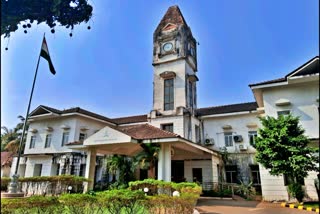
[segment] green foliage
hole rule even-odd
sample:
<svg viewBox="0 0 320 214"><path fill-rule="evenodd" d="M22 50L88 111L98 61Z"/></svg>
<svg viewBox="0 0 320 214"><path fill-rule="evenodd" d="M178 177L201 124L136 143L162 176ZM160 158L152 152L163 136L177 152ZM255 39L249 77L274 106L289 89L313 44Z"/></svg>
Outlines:
<svg viewBox="0 0 320 214"><path fill-rule="evenodd" d="M25 28L30 27L32 22L37 21L37 24L43 23L43 22L51 28L53 28L59 24L64 27L73 29L75 25L79 24L83 22L87 22L91 19L93 7L85 0L40 0L1 0L1 35L5 35L5 37L9 37L11 33L15 31L19 28L19 24L24 21L29 21L29 23L21 26Z"/></svg>
<svg viewBox="0 0 320 214"><path fill-rule="evenodd" d="M237 189L236 192L241 196L247 199L254 199L255 195L256 197L256 192L254 187L253 186L253 182L251 182L247 184L243 183L245 182L240 181L240 185L236 187L238 188Z"/></svg>
<svg viewBox="0 0 320 214"><path fill-rule="evenodd" d="M191 183L177 184L169 182L163 182L159 181L160 186L174 185L182 191L180 197L174 197L170 195L166 195L162 194L153 196L146 196L144 192L140 190L135 190L125 189L104 191L93 194L64 194L59 197L32 196L27 198L17 199L2 199L1 206L1 213L48 213L60 213L83 214L103 213L114 214L159 213L170 213L174 214L179 213L192 213L197 200L199 196L199 187ZM151 178L146 182L151 183ZM155 180L154 183L158 183Z"/></svg>
<svg viewBox="0 0 320 214"><path fill-rule="evenodd" d="M291 115L285 116L282 115L277 118L270 117L260 118L263 128L259 129L259 134L256 140L256 148L257 152L256 156L256 160L264 166L265 168L270 169L270 174L274 175L289 174L296 178L303 178L307 176L309 171L320 171L318 166L319 160L315 154L319 153L319 148L314 148L308 147L309 140L304 134L304 130L299 124L299 118Z"/></svg>
<svg viewBox="0 0 320 214"><path fill-rule="evenodd" d="M23 117L19 115L18 117L20 120L20 122L12 129L7 128L6 126L2 126L1 129L1 152L3 151L7 151L13 153L11 154L15 154L18 152L20 141L22 134L24 122L24 117ZM25 141L26 139L25 138L22 147L22 152L24 147ZM28 126L29 126L27 123L26 127L26 131L28 130Z"/></svg>
<svg viewBox="0 0 320 214"><path fill-rule="evenodd" d="M32 196L34 197L30 197L21 199L1 199L1 213L49 213L58 213L58 211L62 209L61 205L60 205L57 197L50 197L36 196Z"/></svg>
<svg viewBox="0 0 320 214"><path fill-rule="evenodd" d="M299 203L302 202L303 199L305 195L305 191L302 189L302 185L298 183L295 183L288 185L288 191L290 195L291 196L297 199Z"/></svg>
<svg viewBox="0 0 320 214"><path fill-rule="evenodd" d="M216 190L203 191L203 196L216 197L232 197L232 191L228 189L220 189L222 190L214 191Z"/></svg>
<svg viewBox="0 0 320 214"><path fill-rule="evenodd" d="M137 213L137 210L141 209L142 204L145 199L145 194L141 191L133 191L126 189L122 189L120 190L111 190L97 193L97 195L99 206L107 210L108 210L108 212L112 214L125 213Z"/></svg>
<svg viewBox="0 0 320 214"><path fill-rule="evenodd" d="M158 155L160 148L160 146L161 145L152 143L146 144L143 143L139 145L144 149L142 151L135 156L133 160L134 164L134 165L138 165L141 169L149 170L151 172L150 176L153 178L155 177L154 168L156 163L158 159Z"/></svg>
<svg viewBox="0 0 320 214"><path fill-rule="evenodd" d="M147 206L150 213L158 213L175 214L179 213L180 214L187 214L192 213L198 197L192 194L186 194L179 197L174 197L166 195L160 194L162 195L152 196L148 196L148 200L146 201L145 206Z"/></svg>
<svg viewBox="0 0 320 214"><path fill-rule="evenodd" d="M113 174L117 174L116 173L119 169L119 178L118 182L119 182L126 185L129 183L127 182L134 180L134 172L135 168L133 166L132 161L130 158L123 155L112 155L114 156L109 156L106 160L106 166L109 172ZM114 185L117 186L118 186L118 184Z"/></svg>
<svg viewBox="0 0 320 214"><path fill-rule="evenodd" d="M1 191L7 191L7 189L8 185L11 180L11 178L7 177L1 177Z"/></svg>
<svg viewBox="0 0 320 214"><path fill-rule="evenodd" d="M129 188L132 190L142 190L145 188L149 188L148 195L152 195L163 194L171 195L173 191L177 190L178 191L182 194L187 193L191 193L198 196L202 193L202 189L197 183L185 182L180 183L168 182L159 180L151 179L144 179L146 180L129 182Z"/></svg>

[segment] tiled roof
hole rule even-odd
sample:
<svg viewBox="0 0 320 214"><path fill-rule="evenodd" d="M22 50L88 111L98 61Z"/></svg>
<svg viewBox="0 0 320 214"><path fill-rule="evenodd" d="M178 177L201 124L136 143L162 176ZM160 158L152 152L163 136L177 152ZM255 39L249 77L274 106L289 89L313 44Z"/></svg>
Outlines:
<svg viewBox="0 0 320 214"><path fill-rule="evenodd" d="M113 118L112 120L116 123L120 125L121 124L140 123L138 122L147 122L147 116L146 114L144 115L140 115L132 116L117 118Z"/></svg>
<svg viewBox="0 0 320 214"><path fill-rule="evenodd" d="M256 102L247 102L249 103L245 103L233 104L229 105L217 106L202 108L197 109L196 112L198 116L210 115L219 114L230 113L246 111L251 111L256 110L258 106Z"/></svg>
<svg viewBox="0 0 320 214"><path fill-rule="evenodd" d="M287 78L293 74L293 76L311 75L314 74L319 73L319 56L316 56L302 65L297 68L293 71L289 73L284 77L272 80L266 81L261 82L248 85L251 86L249 87L263 85L267 84L283 82L287 81ZM304 68L303 67L307 65L308 64L309 64L308 66ZM299 70L301 70L297 73L296 72ZM310 64L308 63L313 62ZM303 69L301 69L302 67Z"/></svg>
<svg viewBox="0 0 320 214"><path fill-rule="evenodd" d="M50 107L42 105L39 106L39 107L30 113L30 116L34 116L43 114L48 113L43 110L44 109L60 115L64 114L73 113L78 113L92 117L112 123L114 123L115 122L111 119L107 117L91 112L86 110L79 107L69 108L71 109L60 110Z"/></svg>
<svg viewBox="0 0 320 214"><path fill-rule="evenodd" d="M1 152L1 166L11 166L12 161L13 157L12 153L8 152Z"/></svg>
<svg viewBox="0 0 320 214"><path fill-rule="evenodd" d="M156 31L161 30L168 24L170 23L178 25L187 25L187 24L178 6L176 5L174 6L169 7L166 13L160 22L156 30Z"/></svg>
<svg viewBox="0 0 320 214"><path fill-rule="evenodd" d="M180 137L180 136L174 133L169 132L164 130L162 130L149 124L139 124L141 125L136 125L122 126L115 128L118 130L130 136L135 139L139 140L150 139L154 139L171 138Z"/></svg>

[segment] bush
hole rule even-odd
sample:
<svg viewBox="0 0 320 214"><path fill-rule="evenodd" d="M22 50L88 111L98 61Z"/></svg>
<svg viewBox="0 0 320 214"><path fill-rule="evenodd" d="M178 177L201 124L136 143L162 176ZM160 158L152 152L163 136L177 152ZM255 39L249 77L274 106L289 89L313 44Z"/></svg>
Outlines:
<svg viewBox="0 0 320 214"><path fill-rule="evenodd" d="M226 189L222 189L218 191L211 190L207 191L203 191L203 196L216 197L232 197L232 190Z"/></svg>
<svg viewBox="0 0 320 214"><path fill-rule="evenodd" d="M305 195L305 193L303 189L302 190L302 185L298 183L295 183L288 185L288 191L290 195L291 196L297 199L299 203L301 203Z"/></svg>
<svg viewBox="0 0 320 214"><path fill-rule="evenodd" d="M8 185L11 180L11 178L7 177L1 177L1 191L7 191Z"/></svg>
<svg viewBox="0 0 320 214"><path fill-rule="evenodd" d="M145 205L148 209L150 213L156 213L175 214L188 214L193 213L193 211L197 198L195 195L191 194L185 194L179 197L174 197L161 194L163 195L152 196L148 196L148 200L145 203Z"/></svg>
<svg viewBox="0 0 320 214"><path fill-rule="evenodd" d="M59 213L59 211L61 211L63 207L59 204L58 198L53 196L51 197L37 196L33 196L33 197L18 199L1 199L1 213L33 213Z"/></svg>
<svg viewBox="0 0 320 214"><path fill-rule="evenodd" d="M117 190L111 190L97 193L98 203L100 208L102 208L107 209L109 213L113 214L124 213L139 213L144 209L143 204L145 197L144 193L141 191L134 191L127 189L121 189Z"/></svg>
<svg viewBox="0 0 320 214"><path fill-rule="evenodd" d="M91 195L87 194L64 194L59 197L59 201L65 208L69 210L70 213L78 214L87 213L94 213L95 203L96 205L97 198Z"/></svg>

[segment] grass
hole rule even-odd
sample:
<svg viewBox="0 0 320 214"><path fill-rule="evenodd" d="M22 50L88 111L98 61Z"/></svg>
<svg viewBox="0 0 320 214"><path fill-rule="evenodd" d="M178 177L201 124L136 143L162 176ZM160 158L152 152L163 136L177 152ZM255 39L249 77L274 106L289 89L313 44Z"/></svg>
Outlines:
<svg viewBox="0 0 320 214"><path fill-rule="evenodd" d="M304 201L303 206L309 208L307 207L314 208L319 208L319 202L305 202Z"/></svg>

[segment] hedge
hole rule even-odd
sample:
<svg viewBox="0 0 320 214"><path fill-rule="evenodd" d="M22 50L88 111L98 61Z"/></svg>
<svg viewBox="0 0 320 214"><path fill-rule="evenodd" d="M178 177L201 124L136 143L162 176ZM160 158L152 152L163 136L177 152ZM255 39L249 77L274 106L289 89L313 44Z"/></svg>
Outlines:
<svg viewBox="0 0 320 214"><path fill-rule="evenodd" d="M23 213L27 214L36 213L59 213L82 214L99 214L101 213L116 214L157 213L176 214L192 213L197 200L199 196L199 186L187 183L176 186L176 184L170 182L164 183L156 181L152 184L158 183L160 188L164 184L173 187L178 188L182 191L179 197L164 194L149 196L145 195L144 191L127 189L111 190L105 191L94 194L63 194L59 197L55 196L35 196L19 199L2 199L1 204L1 213ZM152 181L148 180L149 185ZM134 183L130 186L136 186Z"/></svg>
<svg viewBox="0 0 320 214"><path fill-rule="evenodd" d="M72 186L72 192L83 192L83 183L91 180L83 177L71 175L60 175L58 176L46 176L24 177L19 177L20 187L25 194L26 195L59 195L68 192L68 186ZM1 178L1 190L6 191L8 185L12 178Z"/></svg>

